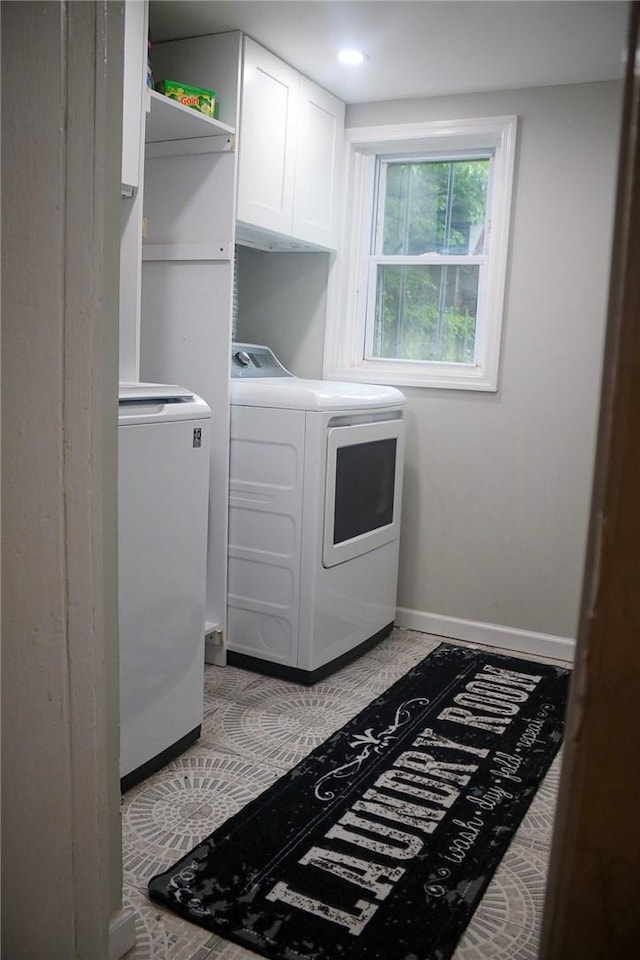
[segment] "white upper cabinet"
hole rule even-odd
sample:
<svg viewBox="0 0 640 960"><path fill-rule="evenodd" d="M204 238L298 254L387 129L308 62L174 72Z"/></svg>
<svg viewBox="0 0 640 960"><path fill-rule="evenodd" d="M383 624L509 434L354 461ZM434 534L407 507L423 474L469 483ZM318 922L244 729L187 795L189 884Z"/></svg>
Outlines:
<svg viewBox="0 0 640 960"><path fill-rule="evenodd" d="M268 249L334 248L336 244L337 170L344 124L344 104L245 36L239 135L237 222L237 240Z"/></svg>
<svg viewBox="0 0 640 960"><path fill-rule="evenodd" d="M239 130L239 154L237 219L250 225L283 234L290 234L293 220L294 184L296 153L298 92L299 76L293 69L249 39L245 37L241 111Z"/></svg>
<svg viewBox="0 0 640 960"><path fill-rule="evenodd" d="M293 225L293 235L309 242L333 247L337 245L338 181L338 171L344 127L344 104L326 91L302 76L299 87L298 132L298 143L295 182L295 195Z"/></svg>

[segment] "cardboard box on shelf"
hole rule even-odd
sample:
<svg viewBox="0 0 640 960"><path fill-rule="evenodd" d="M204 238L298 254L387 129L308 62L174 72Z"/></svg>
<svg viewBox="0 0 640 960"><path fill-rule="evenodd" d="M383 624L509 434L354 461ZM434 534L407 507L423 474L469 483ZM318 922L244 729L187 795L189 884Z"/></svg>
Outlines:
<svg viewBox="0 0 640 960"><path fill-rule="evenodd" d="M156 90L162 94L177 101L183 105L198 111L209 117L213 118L215 113L216 93L212 91L166 79L156 83Z"/></svg>

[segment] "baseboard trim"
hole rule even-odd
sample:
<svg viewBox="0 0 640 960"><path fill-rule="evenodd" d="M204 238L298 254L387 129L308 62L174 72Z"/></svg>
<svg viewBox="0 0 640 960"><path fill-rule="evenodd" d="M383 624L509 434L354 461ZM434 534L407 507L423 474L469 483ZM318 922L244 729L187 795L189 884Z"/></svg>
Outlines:
<svg viewBox="0 0 640 960"><path fill-rule="evenodd" d="M121 909L111 920L109 926L109 932L108 955L109 960L119 960L136 945L136 941L135 922L134 915L125 909Z"/></svg>
<svg viewBox="0 0 640 960"><path fill-rule="evenodd" d="M398 608L396 614L396 626L419 631L451 639L519 652L525 654L566 661L573 661L575 648L575 640L557 636L530 632L493 624L456 618L403 608Z"/></svg>

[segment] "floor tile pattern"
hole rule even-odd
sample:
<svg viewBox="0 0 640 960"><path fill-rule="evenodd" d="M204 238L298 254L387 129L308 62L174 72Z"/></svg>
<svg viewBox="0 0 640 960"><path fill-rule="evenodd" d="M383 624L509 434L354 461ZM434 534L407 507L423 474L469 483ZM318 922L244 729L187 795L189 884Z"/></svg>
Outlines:
<svg viewBox="0 0 640 960"><path fill-rule="evenodd" d="M149 901L146 894L148 878L168 867L271 784L436 647L442 639L414 631L395 629L391 636L354 663L310 688L231 667L206 666L202 737L190 750L122 797L124 904L135 915L137 943L125 960L257 960L257 955L187 922ZM553 763L456 950L453 960L536 960L560 765L559 756Z"/></svg>

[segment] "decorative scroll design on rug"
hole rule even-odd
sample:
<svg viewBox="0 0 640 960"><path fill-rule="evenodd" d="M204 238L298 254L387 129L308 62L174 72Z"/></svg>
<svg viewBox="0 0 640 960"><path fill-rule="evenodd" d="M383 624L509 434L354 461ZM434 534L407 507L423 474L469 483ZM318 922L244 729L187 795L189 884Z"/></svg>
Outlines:
<svg viewBox="0 0 640 960"><path fill-rule="evenodd" d="M314 792L318 800L327 801L335 799L335 792L326 789L323 785L334 780L350 779L357 774L373 752L380 754L390 746L397 738L397 731L407 724L411 719L411 706L417 704L424 706L430 702L424 698L414 698L400 705L397 711L393 723L389 725L377 735L373 733L373 727L369 727L362 733L355 734L349 745L352 748L362 747L360 754L341 766L330 771L321 777L316 784Z"/></svg>

